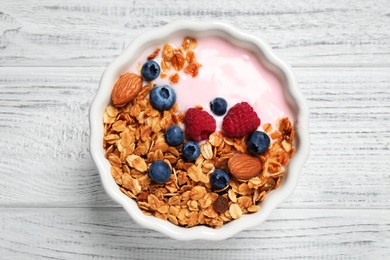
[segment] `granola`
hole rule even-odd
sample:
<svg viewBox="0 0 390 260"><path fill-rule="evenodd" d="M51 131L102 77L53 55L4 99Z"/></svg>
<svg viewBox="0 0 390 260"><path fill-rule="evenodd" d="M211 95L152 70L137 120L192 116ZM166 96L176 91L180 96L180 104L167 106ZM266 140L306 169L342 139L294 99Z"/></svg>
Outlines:
<svg viewBox="0 0 390 260"><path fill-rule="evenodd" d="M148 96L154 86L153 82L146 83L132 100L124 105L116 106L111 104L106 107L103 117L104 129L103 146L105 150L105 156L111 165L111 175L125 195L136 201L139 207L145 215L151 215L183 227L192 227L198 225L205 225L214 228L219 228L231 221L238 219L244 214L250 214L261 210L261 204L269 192L278 188L286 175L286 166L295 152L294 139L295 133L293 124L288 117L279 119L274 130L271 122L262 124L263 129L271 139L271 145L266 152L256 156L259 162L255 175L247 179L241 179L231 176L228 186L220 190L214 190L210 182L210 175L217 169L223 169L229 172L229 159L235 155L248 153L246 144L247 136L240 138L227 137L220 131L213 132L200 146L200 156L193 162L186 161L183 156L182 145L174 147L167 144L164 135L170 125L182 125L185 114L180 112L177 104L168 110L163 111L155 110L149 101ZM197 43L195 39L186 37L180 49L167 44L162 48L161 72L160 77L166 77L171 67L174 68L174 74L168 76L173 83L179 82L179 76L176 72L182 70L195 78L201 65L196 61L194 49ZM148 169L155 160L161 160L167 163L172 170L171 178L166 183L155 183L148 177ZM161 53L159 47L147 59L152 59Z"/></svg>

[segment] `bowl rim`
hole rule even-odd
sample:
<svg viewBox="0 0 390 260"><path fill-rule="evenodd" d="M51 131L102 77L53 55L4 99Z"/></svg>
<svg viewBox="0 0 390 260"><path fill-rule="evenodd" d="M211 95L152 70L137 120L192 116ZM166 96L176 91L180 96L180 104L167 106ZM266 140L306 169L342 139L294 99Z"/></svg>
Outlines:
<svg viewBox="0 0 390 260"><path fill-rule="evenodd" d="M258 225L266 220L274 209L290 196L296 186L305 162L309 154L308 108L290 67L277 56L263 39L246 33L227 23L218 21L203 21L179 20L160 27L149 30L135 38L123 52L112 62L107 66L101 78L98 90L92 102L89 113L90 135L90 151L92 158L96 165L106 193L126 210L136 223L146 228L160 232L171 238L179 240L193 240L197 239L210 240L221 240L226 239L242 231ZM289 162L287 180L277 189L271 192L263 202L259 211L253 214L247 214L238 219L225 224L222 228L216 229L204 226L197 226L189 228L176 226L170 222L159 219L153 216L144 215L134 200L130 199L119 190L118 186L111 175L108 161L104 156L104 150L101 144L103 136L102 110L109 102L112 88L120 73L127 65L131 59L135 60L137 51L150 44L184 32L191 34L203 34L218 35L232 39L238 42L249 43L261 54L269 64L280 70L286 82L285 86L297 107L297 116L295 125L297 141L297 148L293 158Z"/></svg>

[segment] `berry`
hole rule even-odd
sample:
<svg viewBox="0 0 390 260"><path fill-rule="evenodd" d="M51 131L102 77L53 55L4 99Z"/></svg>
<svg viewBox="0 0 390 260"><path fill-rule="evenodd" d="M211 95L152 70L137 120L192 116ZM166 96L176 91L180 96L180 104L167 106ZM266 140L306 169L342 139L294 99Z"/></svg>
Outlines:
<svg viewBox="0 0 390 260"><path fill-rule="evenodd" d="M141 69L141 74L143 78L147 81L151 81L155 79L159 76L160 72L160 67L158 63L153 60L148 60L148 61L144 63Z"/></svg>
<svg viewBox="0 0 390 260"><path fill-rule="evenodd" d="M269 136L265 133L260 131L255 131L248 137L247 142L247 149L253 153L258 154L263 153L268 150L268 149L270 145L270 140Z"/></svg>
<svg viewBox="0 0 390 260"><path fill-rule="evenodd" d="M186 113L184 120L186 134L193 140L197 142L208 138L210 134L216 130L216 122L214 118L210 114L205 111L194 108L189 108Z"/></svg>
<svg viewBox="0 0 390 260"><path fill-rule="evenodd" d="M218 212L216 213L220 214L224 212L229 209L229 199L222 195L219 195L215 201L214 201L212 205L215 212Z"/></svg>
<svg viewBox="0 0 390 260"><path fill-rule="evenodd" d="M224 115L226 113L227 107L227 101L224 99L219 97L217 98L216 98L210 102L210 108L215 115L220 116Z"/></svg>
<svg viewBox="0 0 390 260"><path fill-rule="evenodd" d="M168 110L175 104L176 100L176 94L172 87L165 85L161 86L157 86L152 89L150 93L150 102L153 107L158 110Z"/></svg>
<svg viewBox="0 0 390 260"><path fill-rule="evenodd" d="M228 185L230 178L227 172L223 170L219 169L218 169L212 173L210 177L210 181L214 189L222 189L226 187Z"/></svg>
<svg viewBox="0 0 390 260"><path fill-rule="evenodd" d="M258 128L260 124L260 120L256 113L250 105L246 102L242 102L237 104L231 108L229 110L225 116L222 123L222 129L225 134L230 137L242 137L254 131Z"/></svg>
<svg viewBox="0 0 390 260"><path fill-rule="evenodd" d="M172 125L166 130L165 134L165 138L167 143L172 146L179 146L184 140L184 133L182 129L178 126L176 125Z"/></svg>
<svg viewBox="0 0 390 260"><path fill-rule="evenodd" d="M183 156L189 161L193 161L197 159L199 157L200 153L200 148L198 143L191 141L189 141L184 144L182 149L183 151Z"/></svg>
<svg viewBox="0 0 390 260"><path fill-rule="evenodd" d="M171 175L171 170L169 165L165 162L161 160L156 160L151 164L148 172L148 176L149 176L151 180L157 183L164 183L168 181L170 179Z"/></svg>

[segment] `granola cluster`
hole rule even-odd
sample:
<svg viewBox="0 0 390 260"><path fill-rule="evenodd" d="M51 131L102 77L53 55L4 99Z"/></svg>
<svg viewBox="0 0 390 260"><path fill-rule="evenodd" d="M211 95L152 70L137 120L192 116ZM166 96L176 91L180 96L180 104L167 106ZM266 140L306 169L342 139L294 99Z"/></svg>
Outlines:
<svg viewBox="0 0 390 260"><path fill-rule="evenodd" d="M162 60L160 66L162 71L160 75L161 78L164 78L168 76L169 71L173 68L175 72L169 76L169 81L175 84L179 82L180 76L177 72L183 70L183 72L192 76L193 77L197 77L201 64L197 61L195 51L194 51L197 45L197 40L189 37L185 37L180 48L177 48L172 45L168 43L164 45L162 52ZM156 48L154 52L147 57L148 60L156 58L159 54L160 48Z"/></svg>
<svg viewBox="0 0 390 260"><path fill-rule="evenodd" d="M105 156L111 164L111 173L121 191L136 202L144 214L154 216L180 226L189 227L200 225L205 225L215 228L220 228L226 223L239 218L244 214L248 214L259 211L261 203L269 192L277 188L285 176L285 167L295 151L293 144L294 136L294 128L288 117L278 120L276 129L269 123L263 124L263 129L270 137L272 141L269 150L262 154L257 156L261 162L261 175L245 180L241 180L231 177L229 185L221 190L213 190L210 181L210 175L216 169L228 169L228 160L238 153L247 153L246 138L227 138L220 132L214 132L201 146L201 155L193 162L186 162L182 154L182 145L176 147L170 146L166 143L164 135L166 129L173 124L179 125L183 123L184 113L179 113L177 104L169 110L159 111L152 107L147 97L153 87L153 83L146 84L133 100L126 105L121 107L110 105L106 108L103 119L104 123L104 135L103 146L106 151ZM156 160L163 160L172 168L172 174L170 180L162 184L152 182L148 176L149 165Z"/></svg>

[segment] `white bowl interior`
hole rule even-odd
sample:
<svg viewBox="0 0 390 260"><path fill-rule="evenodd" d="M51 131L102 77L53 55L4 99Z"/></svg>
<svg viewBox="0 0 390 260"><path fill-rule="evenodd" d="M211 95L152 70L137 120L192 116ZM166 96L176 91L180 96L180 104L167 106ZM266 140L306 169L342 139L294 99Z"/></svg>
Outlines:
<svg viewBox="0 0 390 260"><path fill-rule="evenodd" d="M102 76L99 88L90 108L90 127L91 131L90 148L92 157L96 164L101 177L104 188L111 198L122 206L138 224L147 228L156 230L172 238L182 240L204 239L209 240L219 240L228 238L241 231L257 225L266 220L270 213L292 193L296 186L301 172L309 152L308 115L308 109L288 65L275 56L270 47L261 39L244 33L229 25L218 22L203 22L177 21L177 22L149 31L138 37L129 45L121 55L108 66ZM122 193L110 173L110 164L104 156L105 151L102 145L103 135L103 123L102 118L106 107L110 102L112 89L117 79L136 59L138 54L147 48L157 44L165 43L178 36L204 37L211 36L219 36L240 47L248 49L257 54L259 60L279 78L285 88L285 96L296 116L295 126L296 130L296 153L290 161L287 168L288 174L277 190L271 191L261 205L261 209L256 213L244 215L239 219L226 224L221 228L215 229L204 226L198 226L190 228L179 227L171 223L152 216L145 216L135 202Z"/></svg>

